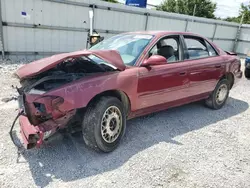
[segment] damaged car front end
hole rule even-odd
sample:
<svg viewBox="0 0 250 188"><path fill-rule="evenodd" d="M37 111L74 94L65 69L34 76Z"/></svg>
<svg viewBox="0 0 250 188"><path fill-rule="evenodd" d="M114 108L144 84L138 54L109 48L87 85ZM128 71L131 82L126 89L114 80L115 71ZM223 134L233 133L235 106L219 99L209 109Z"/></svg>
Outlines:
<svg viewBox="0 0 250 188"><path fill-rule="evenodd" d="M15 122L18 118L24 147L28 149L36 147L40 147L43 141L59 130L67 127L71 121L75 118L79 105L77 105L77 98L76 94L71 92L75 87L70 84L84 80L85 78L97 76L106 72L111 72L119 70L124 70L125 66L122 61L119 53L113 50L109 50L105 51L81 51L56 55L33 62L22 67L15 74L20 80L21 87L16 89L19 94L18 100L19 108L19 113L12 126L10 132L13 142L12 132Z"/></svg>
<svg viewBox="0 0 250 188"><path fill-rule="evenodd" d="M65 127L71 118L75 115L76 111L75 109L66 112L59 108L64 103L64 99L60 97L52 96L46 96L28 93L24 93L19 96L19 100L20 112L19 121L21 132L24 147L27 149L30 149L34 147L38 147L44 142L42 141L52 135L60 129L66 128Z"/></svg>

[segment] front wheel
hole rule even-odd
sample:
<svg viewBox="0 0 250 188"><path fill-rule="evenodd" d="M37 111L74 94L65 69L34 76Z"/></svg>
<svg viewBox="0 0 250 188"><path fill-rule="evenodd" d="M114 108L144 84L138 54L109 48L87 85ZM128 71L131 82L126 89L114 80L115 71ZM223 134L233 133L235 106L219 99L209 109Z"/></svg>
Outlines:
<svg viewBox="0 0 250 188"><path fill-rule="evenodd" d="M104 152L110 152L114 150L118 146L121 139L125 132L126 126L126 117L124 111L123 105L120 100L114 97L101 97L99 100L91 104L87 109L84 116L82 126L83 138L87 146L88 146L96 150L100 150Z"/></svg>
<svg viewBox="0 0 250 188"><path fill-rule="evenodd" d="M209 98L205 100L205 102L208 107L216 110L222 108L226 102L226 101L228 97L230 88L229 85L230 85L228 80L227 79L223 79L219 81L216 87L212 93L211 94Z"/></svg>

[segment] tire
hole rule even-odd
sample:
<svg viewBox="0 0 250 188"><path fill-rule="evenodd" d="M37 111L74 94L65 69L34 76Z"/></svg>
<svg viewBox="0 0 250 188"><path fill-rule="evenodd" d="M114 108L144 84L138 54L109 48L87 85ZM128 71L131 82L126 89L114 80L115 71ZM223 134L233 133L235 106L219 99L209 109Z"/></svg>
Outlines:
<svg viewBox="0 0 250 188"><path fill-rule="evenodd" d="M83 138L87 146L97 151L110 152L114 150L119 144L125 132L126 128L126 117L124 111L123 105L120 100L114 97L101 97L99 100L91 104L90 105L85 112L82 124L82 128ZM104 118L104 114L106 114L105 116Z"/></svg>
<svg viewBox="0 0 250 188"><path fill-rule="evenodd" d="M228 80L227 79L223 79L219 81L214 90L211 94L209 98L205 100L205 105L212 109L217 110L223 107L227 100L229 93L230 88L230 84Z"/></svg>
<svg viewBox="0 0 250 188"><path fill-rule="evenodd" d="M250 69L246 68L245 69L245 77L249 79L250 77Z"/></svg>

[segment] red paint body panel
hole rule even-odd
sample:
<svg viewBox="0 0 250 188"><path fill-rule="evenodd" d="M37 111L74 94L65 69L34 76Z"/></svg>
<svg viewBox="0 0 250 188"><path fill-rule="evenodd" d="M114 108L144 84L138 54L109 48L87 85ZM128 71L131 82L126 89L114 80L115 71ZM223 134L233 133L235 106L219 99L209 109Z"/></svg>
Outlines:
<svg viewBox="0 0 250 188"><path fill-rule="evenodd" d="M60 54L38 60L23 66L21 68L20 67L16 73L19 77L21 79L34 76L38 74L46 71L54 67L61 62L67 58L84 56L93 54L101 58L109 63L113 65L119 70L123 71L126 67L123 62L118 52L114 50L108 50L90 51L84 50L86 51L80 51L69 53Z"/></svg>
<svg viewBox="0 0 250 188"><path fill-rule="evenodd" d="M150 70L144 67L140 67L139 70L138 87L137 92L138 96L137 105L138 109L145 108L166 103L184 98L188 95L186 92L189 85L189 82L187 74L188 65L184 62L181 67L179 63L170 64L155 66L150 68ZM182 71L187 72L183 75L180 75L180 72L184 72Z"/></svg>
<svg viewBox="0 0 250 188"><path fill-rule="evenodd" d="M107 72L85 77L62 86L40 95L26 94L26 103L32 114L35 114L35 108L33 102L44 103L47 111L52 114L52 119L36 126L36 129L42 132L50 131L54 132L59 128L65 127L67 123L74 115L77 109L87 107L89 103L94 97L103 92L113 90L122 92L127 96L130 103L130 112L127 118L131 118L176 106L207 98L214 89L219 80L226 74L233 74L234 78L234 84L237 83L242 76L240 69L240 60L235 56L230 56L224 52L214 44L208 40L218 53L218 56L204 58L193 60L184 60L176 63L146 67L140 65L148 58L147 53L160 38L167 35L177 34L180 35L184 34L186 35L201 36L188 33L174 32L136 32L139 34L151 34L155 36L150 43L144 50L133 67L126 67L123 63L119 54L115 51L82 51L58 55L31 63L21 68L17 71L17 75L21 78L33 76L51 68L66 58L90 54L98 56L117 67L120 71ZM31 129L30 123L21 116L20 122L24 135L33 134L35 129ZM64 98L64 102L55 109L51 104L51 100L56 97Z"/></svg>
<svg viewBox="0 0 250 188"><path fill-rule="evenodd" d="M40 130L35 127L31 124L26 116L21 115L19 118L19 123L20 125L22 138L24 143L24 147L27 149L31 148L35 146L36 146L40 145L38 143L39 138L33 141L31 140L31 136L40 135Z"/></svg>

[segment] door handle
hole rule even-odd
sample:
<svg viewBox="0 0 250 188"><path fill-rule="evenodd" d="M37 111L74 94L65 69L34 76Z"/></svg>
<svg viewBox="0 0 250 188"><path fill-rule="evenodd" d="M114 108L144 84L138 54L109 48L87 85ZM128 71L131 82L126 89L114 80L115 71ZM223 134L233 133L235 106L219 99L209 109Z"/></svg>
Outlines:
<svg viewBox="0 0 250 188"><path fill-rule="evenodd" d="M221 68L221 65L215 65L215 68Z"/></svg>
<svg viewBox="0 0 250 188"><path fill-rule="evenodd" d="M179 75L181 76L185 76L187 74L186 70L185 72L180 72Z"/></svg>

